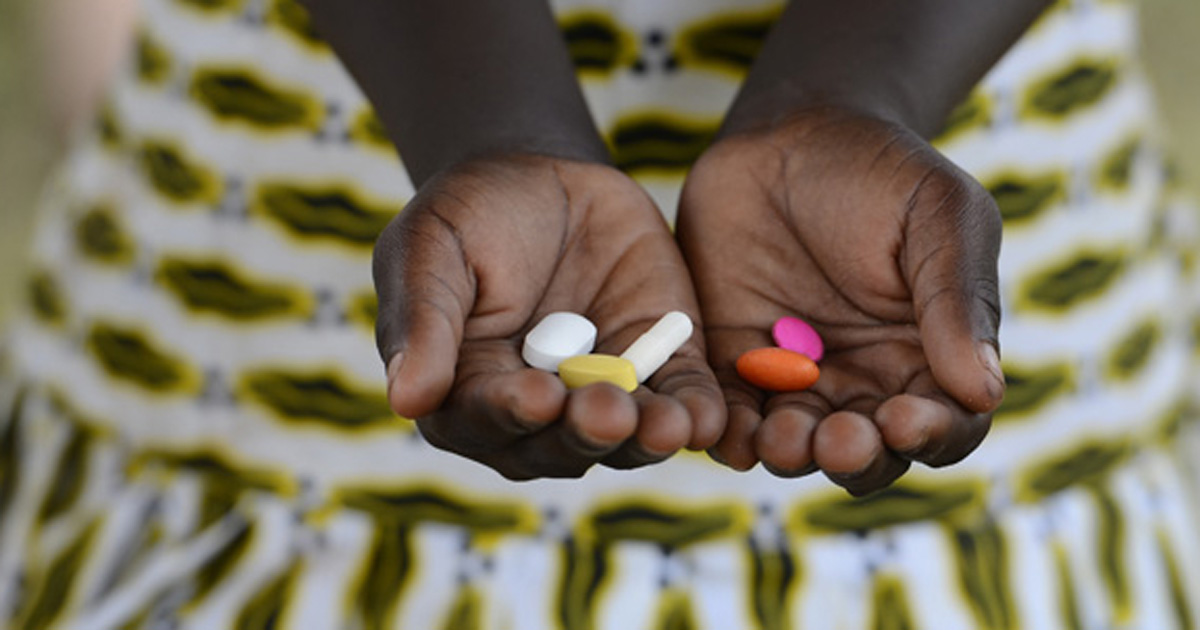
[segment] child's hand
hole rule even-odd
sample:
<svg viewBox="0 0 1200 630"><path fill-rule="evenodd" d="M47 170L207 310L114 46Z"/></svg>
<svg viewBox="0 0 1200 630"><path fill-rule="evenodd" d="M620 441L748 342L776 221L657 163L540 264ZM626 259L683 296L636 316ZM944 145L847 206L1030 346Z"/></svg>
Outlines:
<svg viewBox="0 0 1200 630"><path fill-rule="evenodd" d="M714 444L724 428L724 407L716 380L707 365L700 331L642 387L631 395L609 384L594 385L568 392L556 375L526 367L520 355L524 334L547 313L572 310L589 318L598 326L597 352L618 354L665 313L678 309L700 322L693 287L675 242L654 204L634 182L608 166L539 156L518 155L469 161L430 180L378 240L374 263L375 282L380 300L376 339L388 367L389 399L396 413L418 420L419 429L433 445L485 463L511 479L581 475L596 462L615 467L634 467L663 460L681 447L705 448Z"/></svg>
<svg viewBox="0 0 1200 630"><path fill-rule="evenodd" d="M998 211L985 190L916 135L901 127L841 110L807 111L770 130L738 133L720 140L702 157L689 176L681 202L678 236L697 285L711 361L724 388L729 411L728 427L712 454L735 468L749 468L760 460L777 475L802 475L818 468L855 495L891 484L915 460L936 466L954 463L971 452L983 438L1005 389L994 350L999 317L996 268L1001 229ZM777 318L790 315L807 320L822 334L827 348L818 383L808 392L770 395L743 383L734 371L734 362L744 350L771 345L770 328Z"/></svg>

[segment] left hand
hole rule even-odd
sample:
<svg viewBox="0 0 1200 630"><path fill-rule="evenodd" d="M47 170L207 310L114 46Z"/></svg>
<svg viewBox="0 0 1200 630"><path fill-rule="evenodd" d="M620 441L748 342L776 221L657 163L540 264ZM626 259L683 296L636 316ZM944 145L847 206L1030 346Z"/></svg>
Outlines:
<svg viewBox="0 0 1200 630"><path fill-rule="evenodd" d="M995 352L999 314L996 268L1001 228L997 207L983 188L909 129L848 110L825 108L799 112L780 125L726 136L711 147L690 172L682 195L677 235L697 287L710 358L727 398L728 423L721 441L709 452L732 467L746 470L761 460L771 472L789 477L819 469L852 493L861 494L886 486L905 472L912 460L939 467L962 459L982 441L1005 388ZM795 315L813 324L827 346L819 380L809 392L773 394L749 386L736 375L734 363L744 351L773 344L769 332L775 319Z"/></svg>

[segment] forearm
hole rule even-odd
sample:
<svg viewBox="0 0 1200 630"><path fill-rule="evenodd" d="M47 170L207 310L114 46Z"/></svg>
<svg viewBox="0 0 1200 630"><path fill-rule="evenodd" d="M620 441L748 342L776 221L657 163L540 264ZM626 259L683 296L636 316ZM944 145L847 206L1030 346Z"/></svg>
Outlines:
<svg viewBox="0 0 1200 630"><path fill-rule="evenodd" d="M1011 0L984 2L962 0L792 0L773 29L728 116L723 133L764 126L805 108L824 105L842 106L907 125L927 138L938 131L947 115L1052 1L1048 0Z"/></svg>
<svg viewBox="0 0 1200 630"><path fill-rule="evenodd" d="M329 42L360 85L401 154L416 186L434 174L470 156L503 151L525 151L587 161L608 161L608 154L587 109L562 37L545 0L304 0L318 30Z"/></svg>

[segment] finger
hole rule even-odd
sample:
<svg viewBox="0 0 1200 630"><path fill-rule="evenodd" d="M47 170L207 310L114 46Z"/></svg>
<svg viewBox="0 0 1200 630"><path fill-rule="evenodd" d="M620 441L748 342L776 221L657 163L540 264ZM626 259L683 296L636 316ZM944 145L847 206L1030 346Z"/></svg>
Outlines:
<svg viewBox="0 0 1200 630"><path fill-rule="evenodd" d="M887 449L877 428L867 416L850 411L839 411L828 416L819 423L814 434L813 455L817 464L831 481L844 488L853 495L861 496L885 487L900 477L909 468L909 461L895 455Z"/></svg>
<svg viewBox="0 0 1200 630"><path fill-rule="evenodd" d="M598 351L622 354L658 322L662 313L678 311L686 314L694 325L689 337L644 384L655 392L671 396L683 403L689 414L692 428L688 443L690 449L701 450L713 445L723 432L726 415L724 401L716 378L707 360L704 334L689 275L676 244L664 228L661 233L638 241L640 249L635 247L622 263L610 284L613 295L635 296L642 314L652 316L626 320L630 311L627 300L617 303L601 301L594 305L598 321L621 322L618 327L598 344ZM657 270L647 279L647 269L631 266L638 262L659 259Z"/></svg>
<svg viewBox="0 0 1200 630"><path fill-rule="evenodd" d="M635 434L614 452L603 459L601 463L612 468L631 469L663 461L685 446L692 436L692 422L689 411L682 402L671 396L656 394L642 388L634 396L638 411L638 424Z"/></svg>
<svg viewBox="0 0 1200 630"><path fill-rule="evenodd" d="M432 414L418 419L418 427L429 442L437 447L470 457L475 457L504 449L523 437L544 429L562 415L567 398L567 391L561 380L551 374L530 368L521 368L510 371L482 373L466 378L451 396L451 403ZM502 362L498 362L501 369L505 368Z"/></svg>
<svg viewBox="0 0 1200 630"><path fill-rule="evenodd" d="M762 416L756 409L742 404L731 404L728 408L728 421L725 431L716 444L707 451L713 459L736 470L748 471L758 463L758 457L755 451L755 434L762 421Z"/></svg>
<svg viewBox="0 0 1200 630"><path fill-rule="evenodd" d="M563 419L542 431L524 438L491 457L480 458L510 479L530 479L543 477L568 478L580 477L593 465L615 451L633 435L638 427L638 406L629 394L610 384L598 383L574 390L569 395Z"/></svg>
<svg viewBox="0 0 1200 630"><path fill-rule="evenodd" d="M1002 401L1004 384L997 351L997 339L1000 314L997 273L1001 228L998 210L989 195L967 175L954 170L927 177L912 199L914 209L906 237L906 249L902 261L913 294L915 315L924 349L935 379L943 390L965 407L977 413L992 412Z"/></svg>
<svg viewBox="0 0 1200 630"><path fill-rule="evenodd" d="M697 346L681 348L681 353L666 363L646 384L653 392L670 397L679 402L688 422L688 434L685 445L692 450L702 450L714 445L725 430L727 414L725 400L715 376L705 360L697 340Z"/></svg>
<svg viewBox="0 0 1200 630"><path fill-rule="evenodd" d="M973 413L945 396L922 397L910 394L902 394L885 401L876 412L874 420L888 448L902 457L936 467L946 466L962 460L982 442L990 427L990 415Z"/></svg>
<svg viewBox="0 0 1200 630"><path fill-rule="evenodd" d="M728 327L705 330L709 359L720 387L726 409L725 429L714 446L708 449L709 454L716 460L737 470L748 470L759 462L755 444L755 434L763 419L762 406L767 394L745 382L736 372L735 364L737 357L748 350L770 344L769 328L740 328Z"/></svg>
<svg viewBox="0 0 1200 630"><path fill-rule="evenodd" d="M819 421L829 413L829 404L812 392L776 396L768 403L769 411L755 434L755 449L758 457L771 473L783 477L799 477L815 471L817 467L813 455L814 434Z"/></svg>
<svg viewBox="0 0 1200 630"><path fill-rule="evenodd" d="M474 301L474 287L461 244L452 226L429 208L420 208L420 201L414 201L387 229L377 242L373 262L373 274L379 302L376 330L377 346L387 366L389 404L399 414L412 419L427 415L441 406L452 386L466 318Z"/></svg>

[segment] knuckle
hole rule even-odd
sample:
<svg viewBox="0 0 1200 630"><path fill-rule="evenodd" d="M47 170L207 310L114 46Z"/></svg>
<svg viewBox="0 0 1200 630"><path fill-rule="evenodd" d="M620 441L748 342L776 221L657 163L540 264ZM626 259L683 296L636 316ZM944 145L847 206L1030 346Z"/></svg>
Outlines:
<svg viewBox="0 0 1200 630"><path fill-rule="evenodd" d="M647 383L654 391L663 392L677 392L688 389L694 389L702 391L715 393L716 386L714 374L699 360L690 366L677 359L673 359L679 367L664 374L662 368L658 373L651 377Z"/></svg>
<svg viewBox="0 0 1200 630"><path fill-rule="evenodd" d="M929 208L928 219L942 224L944 229L949 228L970 237L978 244L998 248L1002 229L1002 223L998 206L990 193L973 177L948 163L942 167L933 167L925 173L908 200L910 210Z"/></svg>
<svg viewBox="0 0 1200 630"><path fill-rule="evenodd" d="M970 196L969 188L960 173L947 167L934 166L928 170L914 191L914 199L919 202L932 203L937 207L955 211L968 204Z"/></svg>
<svg viewBox="0 0 1200 630"><path fill-rule="evenodd" d="M402 250L403 232L402 222L406 217L406 213L402 212L388 223L376 238L372 253L373 270L377 275L386 268L397 256Z"/></svg>
<svg viewBox="0 0 1200 630"><path fill-rule="evenodd" d="M978 311L984 319L987 325L987 341L998 344L997 334L1002 317L1002 309L1000 301L998 283L995 278L987 277L978 277L973 280L972 293L978 307Z"/></svg>

